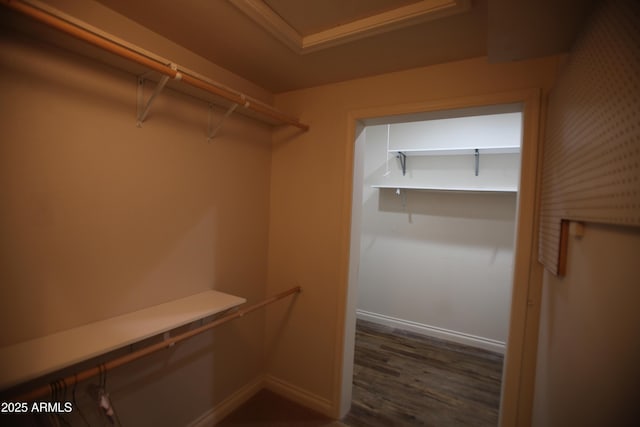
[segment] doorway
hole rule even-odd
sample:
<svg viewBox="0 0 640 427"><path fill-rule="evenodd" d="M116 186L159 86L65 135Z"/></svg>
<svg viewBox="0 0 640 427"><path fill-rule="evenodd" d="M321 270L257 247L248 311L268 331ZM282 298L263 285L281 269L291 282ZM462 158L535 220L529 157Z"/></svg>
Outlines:
<svg viewBox="0 0 640 427"><path fill-rule="evenodd" d="M505 426L512 423L518 418L518 411L526 410L527 400L532 391L520 387L534 372L522 371L522 367L535 352L535 342L533 349L527 342L536 331L531 330L532 323L538 319L527 304L527 295L530 290L530 272L533 236L533 207L535 203L538 116L539 112L539 91L520 92L418 105L371 109L350 114L351 129L355 145L352 157L353 178L351 211L349 284L345 293L345 320L340 415L344 416L348 411L351 399L355 334L357 287L359 272L363 176L366 127L384 124L473 114L482 111L518 108L523 113L522 166L519 176L520 192L517 199L515 243L511 303L512 309L509 318L509 332L505 349L506 360L503 378L500 416Z"/></svg>

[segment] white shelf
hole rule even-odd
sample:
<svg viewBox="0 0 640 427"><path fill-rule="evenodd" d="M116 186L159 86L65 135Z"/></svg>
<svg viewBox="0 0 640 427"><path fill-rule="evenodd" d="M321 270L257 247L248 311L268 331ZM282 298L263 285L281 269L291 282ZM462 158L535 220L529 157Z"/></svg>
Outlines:
<svg viewBox="0 0 640 427"><path fill-rule="evenodd" d="M0 348L0 391L5 389L109 352L125 346L162 333L214 314L230 309L246 302L243 298L211 290L116 317L100 321L9 346Z"/></svg>
<svg viewBox="0 0 640 427"><path fill-rule="evenodd" d="M515 193L518 191L516 187L500 188L485 188L463 187L437 187L415 186L405 186L383 185L372 185L371 188L386 189L417 190L432 191L455 192L466 192L489 193Z"/></svg>
<svg viewBox="0 0 640 427"><path fill-rule="evenodd" d="M501 146L499 147L466 147L451 149L397 149L389 150L390 153L397 153L401 152L408 156L438 156L461 155L474 155L476 148L479 152L479 154L516 154L520 152L520 146Z"/></svg>

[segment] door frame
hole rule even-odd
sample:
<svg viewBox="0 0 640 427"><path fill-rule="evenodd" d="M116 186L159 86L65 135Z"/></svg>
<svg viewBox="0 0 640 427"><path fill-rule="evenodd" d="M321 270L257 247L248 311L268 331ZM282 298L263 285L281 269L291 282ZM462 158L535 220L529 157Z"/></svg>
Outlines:
<svg viewBox="0 0 640 427"><path fill-rule="evenodd" d="M349 111L347 115L347 139L345 159L344 211L342 241L341 290L339 294L336 357L341 362L335 376L334 387L335 404L334 413L340 419L349 411L351 403L355 333L355 306L357 290L357 273L359 261L359 240L352 237L361 233L359 227L361 208L353 200L360 200L354 192L361 192L361 186L353 185L361 180L356 162L362 160L362 133L365 121L382 117L497 105L521 103L523 117L520 180L517 205L512 296L508 338L506 346L500 406L500 426L518 426L530 424L533 397L542 276L542 268L537 261L537 241L539 194L541 174L542 145L539 133L542 118L541 89L526 89L492 94L397 105L382 106Z"/></svg>

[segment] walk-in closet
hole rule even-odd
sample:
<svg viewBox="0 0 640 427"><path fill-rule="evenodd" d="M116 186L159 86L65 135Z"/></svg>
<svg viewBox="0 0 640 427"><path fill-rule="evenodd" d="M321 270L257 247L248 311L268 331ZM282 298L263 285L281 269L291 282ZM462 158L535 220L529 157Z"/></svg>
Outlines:
<svg viewBox="0 0 640 427"><path fill-rule="evenodd" d="M512 280L513 253L520 157L522 118L517 106L478 109L483 115L471 115L473 111L431 113L450 116L464 114L465 116L366 126L366 132L358 291L358 317L501 352L507 337ZM517 111L496 113L499 109Z"/></svg>
<svg viewBox="0 0 640 427"><path fill-rule="evenodd" d="M421 335L460 344L459 351L472 353L474 348L483 349L491 360L500 359L490 376L500 372L508 334L513 278L514 249L522 135L521 105L500 105L381 118L368 121L362 132L362 193L359 243L360 255L357 273L357 319L355 385L364 380L357 377L375 369L375 356L366 352L375 349L375 343L358 343L373 339L376 324L390 333L397 332L398 351L415 352L414 357L423 358L423 367L428 373L429 363L456 364L456 359L436 361L428 356L439 349L425 349L426 355L416 351L419 346L401 342L405 333ZM389 399L404 394L400 387L389 387L386 379L374 375L359 392L379 388L378 393L389 390ZM405 396L397 399L411 399L418 388L419 369L412 374L407 374ZM394 339L380 338L381 353L393 345ZM493 384L492 406L499 401L500 386ZM424 390L424 414L429 407L429 390ZM478 362L476 375L481 376L483 362ZM427 423L438 422L437 418L420 420ZM473 361L467 361L470 374L473 370ZM463 391L457 390L458 399L462 399ZM426 373L425 384L433 380Z"/></svg>
<svg viewBox="0 0 640 427"><path fill-rule="evenodd" d="M637 389L639 318L640 189L640 81L640 3L634 0L580 0L556 7L536 0L196 0L147 2L140 0L0 0L0 426L224 427L278 425L315 427L516 426L548 427L622 425L637 411L629 390Z"/></svg>

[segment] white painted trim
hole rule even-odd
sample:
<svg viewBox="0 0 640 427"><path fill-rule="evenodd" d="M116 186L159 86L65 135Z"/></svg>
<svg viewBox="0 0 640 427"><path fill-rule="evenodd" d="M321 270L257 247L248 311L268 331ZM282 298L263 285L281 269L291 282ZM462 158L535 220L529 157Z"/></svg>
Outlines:
<svg viewBox="0 0 640 427"><path fill-rule="evenodd" d="M303 54L349 42L374 35L468 11L471 6L469 0L422 0L387 11L363 18L354 20L331 28L304 36L300 34L262 0L229 0L233 5L298 54Z"/></svg>
<svg viewBox="0 0 640 427"><path fill-rule="evenodd" d="M393 317L357 309L356 314L357 319L365 320L390 327L404 330L416 333L421 335L433 337L491 351L503 354L505 353L505 343L500 341L456 331Z"/></svg>
<svg viewBox="0 0 640 427"><path fill-rule="evenodd" d="M228 0L242 12L267 31L295 52L301 54L302 52L303 41L302 37L296 30L277 14L262 0Z"/></svg>
<svg viewBox="0 0 640 427"><path fill-rule="evenodd" d="M424 22L449 16L469 10L469 2L465 0L422 0L401 7L353 21L322 31L304 36L302 40L302 49L306 52L325 48L371 36Z"/></svg>
<svg viewBox="0 0 640 427"><path fill-rule="evenodd" d="M268 374L264 380L264 387L269 390L286 398L292 401L322 414L332 418L334 410L331 401L292 384L281 379Z"/></svg>
<svg viewBox="0 0 640 427"><path fill-rule="evenodd" d="M213 427L225 417L238 408L252 397L258 392L264 388L265 378L261 375L243 386L232 394L196 419L187 425L187 427Z"/></svg>

